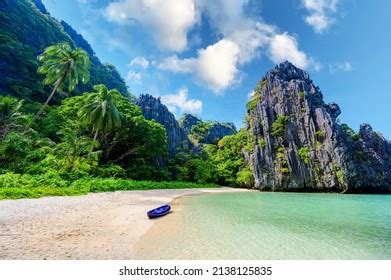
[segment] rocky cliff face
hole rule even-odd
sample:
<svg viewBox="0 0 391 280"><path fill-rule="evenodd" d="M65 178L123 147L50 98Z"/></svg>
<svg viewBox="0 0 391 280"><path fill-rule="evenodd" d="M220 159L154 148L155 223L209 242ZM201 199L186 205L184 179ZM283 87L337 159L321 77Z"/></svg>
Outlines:
<svg viewBox="0 0 391 280"><path fill-rule="evenodd" d="M173 114L168 110L166 106L162 104L159 98L156 98L150 95L146 94L138 97L135 103L142 109L144 117L150 120L152 119L161 124L165 127L167 133L168 141L168 146L170 158L174 156L179 148L183 147L185 148L190 147L190 143L187 136L185 132L179 125Z"/></svg>
<svg viewBox="0 0 391 280"><path fill-rule="evenodd" d="M348 149L345 155L346 165L346 177L348 185L351 191L360 193L361 192L391 192L391 142L384 138L379 132L375 132L369 124L362 124L358 133L353 134L348 130L345 134L344 142Z"/></svg>
<svg viewBox="0 0 391 280"><path fill-rule="evenodd" d="M224 137L233 134L237 132L235 125L231 123L212 121L204 121L190 114L184 114L181 118L179 122L180 126L182 127L194 144L215 144Z"/></svg>
<svg viewBox="0 0 391 280"><path fill-rule="evenodd" d="M248 139L253 148L250 154L244 156L250 161L255 179L255 187L264 190L299 191L375 192L391 192L391 152L390 143L379 134L373 131L369 125L362 125L359 133L355 133L345 125L340 125L337 118L341 112L337 104L325 104L319 88L315 86L307 73L288 62L279 65L265 75L255 90L254 95L247 105L248 110L246 118Z"/></svg>

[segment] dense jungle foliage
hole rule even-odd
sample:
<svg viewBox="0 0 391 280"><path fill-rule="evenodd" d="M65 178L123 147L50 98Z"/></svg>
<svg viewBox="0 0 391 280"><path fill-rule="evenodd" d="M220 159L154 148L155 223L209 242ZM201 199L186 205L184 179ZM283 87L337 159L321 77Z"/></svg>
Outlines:
<svg viewBox="0 0 391 280"><path fill-rule="evenodd" d="M128 92L123 80L113 66L101 64L89 44L66 23L60 23L28 0L15 1L5 0L0 3L0 118L0 199L8 198L39 197L49 195L77 195L91 192L140 189L213 187L217 184L235 186L251 186L253 178L249 168L244 162L243 153L247 138L243 129L235 135L225 137L215 145L207 144L178 150L174 158L168 158L167 134L164 127L153 120L145 119L140 108L133 103L134 97ZM199 125L192 130L191 137L202 138L206 127Z"/></svg>
<svg viewBox="0 0 391 280"><path fill-rule="evenodd" d="M90 73L90 81L84 85L79 85L73 94L80 94L86 91L90 91L95 84L104 84L111 88L117 88L123 95L127 96L127 88L125 82L117 71L112 65L106 64L102 64L93 52L89 44L68 25L60 22L53 18L48 14L43 13L29 0L1 0L0 5L0 92L29 101L34 101L41 102L45 101L49 88L42 83L42 77L36 72L38 65L37 56L41 54L46 47L61 42L65 42L74 47L79 47L85 49L88 53L91 62ZM58 95L54 101L60 101L64 96Z"/></svg>

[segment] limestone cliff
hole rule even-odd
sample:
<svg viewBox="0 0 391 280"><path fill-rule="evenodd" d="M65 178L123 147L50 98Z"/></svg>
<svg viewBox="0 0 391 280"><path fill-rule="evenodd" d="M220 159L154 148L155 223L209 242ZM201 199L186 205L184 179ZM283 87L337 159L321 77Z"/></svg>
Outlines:
<svg viewBox="0 0 391 280"><path fill-rule="evenodd" d="M248 103L246 120L248 141L252 144L252 151L246 155L252 167L255 180L255 187L264 190L299 191L373 192L391 192L391 144L378 133L374 132L369 125L362 125L360 132L356 133L345 125L341 125L337 119L341 112L337 104L325 104L320 89L315 86L307 73L288 62L281 64L266 74L255 89L253 97Z"/></svg>
<svg viewBox="0 0 391 280"><path fill-rule="evenodd" d="M161 124L165 127L168 139L168 148L170 157L174 157L179 148L185 148L190 147L190 143L187 136L185 132L179 125L173 114L168 110L166 106L161 103L160 99L147 94L138 97L135 103L142 109L144 117L150 120L152 119Z"/></svg>
<svg viewBox="0 0 391 280"><path fill-rule="evenodd" d="M184 114L181 118L179 122L180 126L182 127L189 137L193 144L215 144L224 137L230 135L235 134L237 131L235 125L232 123L212 121L204 121L190 114Z"/></svg>

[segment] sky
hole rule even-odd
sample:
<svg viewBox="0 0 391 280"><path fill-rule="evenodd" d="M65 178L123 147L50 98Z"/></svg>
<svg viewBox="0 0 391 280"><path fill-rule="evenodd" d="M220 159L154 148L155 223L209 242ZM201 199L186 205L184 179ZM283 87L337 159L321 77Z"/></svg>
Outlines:
<svg viewBox="0 0 391 280"><path fill-rule="evenodd" d="M233 122L238 128L242 127L246 111L245 106L254 87L264 74L278 63L288 60L309 72L313 81L322 91L325 101L338 103L342 109L341 120L357 131L361 123L369 123L377 131L381 131L386 138L391 139L391 16L391 0L370 1L358 0L164 0L42 0L53 17L66 21L90 43L100 60L115 65L125 79L130 91L136 96L146 93L161 97L162 102L179 118L183 113L191 113L203 119Z"/></svg>

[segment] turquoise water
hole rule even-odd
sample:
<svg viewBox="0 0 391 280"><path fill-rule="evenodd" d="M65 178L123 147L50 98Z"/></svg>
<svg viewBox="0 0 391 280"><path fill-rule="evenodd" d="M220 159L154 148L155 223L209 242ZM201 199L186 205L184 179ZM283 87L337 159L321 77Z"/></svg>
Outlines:
<svg viewBox="0 0 391 280"><path fill-rule="evenodd" d="M244 192L240 193L208 194L181 198L179 210L157 222L154 229L141 241L140 253L144 258L163 259L391 259L391 196L383 195L353 195Z"/></svg>

